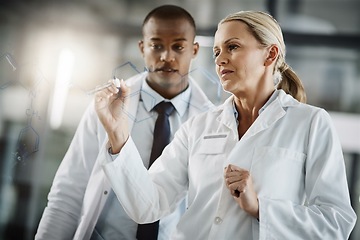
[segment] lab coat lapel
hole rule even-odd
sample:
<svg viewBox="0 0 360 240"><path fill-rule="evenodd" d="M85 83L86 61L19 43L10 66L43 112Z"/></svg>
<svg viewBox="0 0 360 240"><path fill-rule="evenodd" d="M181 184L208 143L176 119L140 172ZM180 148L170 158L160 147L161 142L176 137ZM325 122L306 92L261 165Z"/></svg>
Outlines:
<svg viewBox="0 0 360 240"><path fill-rule="evenodd" d="M131 132L133 126L135 121L136 121L136 115L140 97L142 82L146 77L146 73L143 73L143 74L135 76L134 78L130 78L130 79L126 81L127 85L130 87L130 91L129 98L131 98L130 102L129 100L129 105L126 113L128 117L129 121L129 131Z"/></svg>
<svg viewBox="0 0 360 240"><path fill-rule="evenodd" d="M279 92L278 97L264 109L262 113L261 113L253 124L245 134L242 139L247 139L268 128L285 116L286 112L286 108L300 104L300 103L293 98L282 90L278 90Z"/></svg>
<svg viewBox="0 0 360 240"><path fill-rule="evenodd" d="M267 129L273 125L285 116L286 112L284 108L284 104L282 100L282 96L279 95L276 99L266 107L247 131L237 143L228 156L226 163L227 164L231 163L245 169L251 169L251 158L247 157L241 158L241 162L238 157L246 155L246 152L249 152L253 146L254 142L251 145L251 139L259 133Z"/></svg>
<svg viewBox="0 0 360 240"><path fill-rule="evenodd" d="M278 99L275 99L258 117L256 120L248 130L243 137L244 140L253 136L262 131L263 131L268 128L280 119L286 114L286 112Z"/></svg>
<svg viewBox="0 0 360 240"><path fill-rule="evenodd" d="M189 82L191 85L191 100L189 103L189 117L193 116L198 113L206 111L214 107L213 103L210 101L195 81L191 78L189 78Z"/></svg>
<svg viewBox="0 0 360 240"><path fill-rule="evenodd" d="M88 183L84 197L81 216L79 224L73 239L89 239L91 235L103 208L107 198L108 193L104 196L105 191L109 192L112 188L105 177L98 159L96 161ZM106 140L101 149L98 157L102 155L106 148Z"/></svg>
<svg viewBox="0 0 360 240"><path fill-rule="evenodd" d="M286 112L286 108L300 104L300 103L293 98L282 90L278 90L279 92L278 97L271 103L267 106L248 130L244 135L241 140L245 140L268 128L285 116ZM237 127L236 122L234 118L233 105L233 96L230 96L224 103L222 107L218 107L213 111L222 111L216 119L234 132L235 136L237 136Z"/></svg>
<svg viewBox="0 0 360 240"><path fill-rule="evenodd" d="M234 113L233 104L233 100L234 102L233 96L230 96L224 103L223 105L218 107L216 110L217 111L222 111L217 118L217 122L218 121L223 125L224 125L231 130L236 138L238 138L237 125Z"/></svg>

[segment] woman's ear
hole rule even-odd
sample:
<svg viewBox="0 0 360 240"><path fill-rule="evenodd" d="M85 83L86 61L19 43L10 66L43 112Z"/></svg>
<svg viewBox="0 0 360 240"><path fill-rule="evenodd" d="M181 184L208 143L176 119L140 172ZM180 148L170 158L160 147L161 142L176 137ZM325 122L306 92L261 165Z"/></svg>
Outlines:
<svg viewBox="0 0 360 240"><path fill-rule="evenodd" d="M277 45L272 45L269 49L268 55L265 61L264 65L267 66L271 65L271 64L277 60L278 54L279 49Z"/></svg>

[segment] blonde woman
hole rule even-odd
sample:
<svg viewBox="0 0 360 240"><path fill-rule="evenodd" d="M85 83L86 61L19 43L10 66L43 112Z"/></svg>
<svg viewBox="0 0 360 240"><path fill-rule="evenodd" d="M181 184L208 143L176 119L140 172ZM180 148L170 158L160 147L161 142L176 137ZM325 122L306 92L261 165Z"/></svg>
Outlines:
<svg viewBox="0 0 360 240"><path fill-rule="evenodd" d="M103 149L103 168L118 198L131 218L140 223L151 222L165 216L175 208L182 197L188 192L188 207L171 239L311 239L347 239L357 219L350 203L342 150L330 118L326 110L305 104L306 97L301 81L285 62L285 45L279 25L269 14L253 11L242 11L230 15L221 21L215 34L214 51L216 70L224 90L233 94L221 106L192 118L184 124L148 172L144 166L127 129L127 123L122 112L111 112L111 107L118 89L112 87L96 95L100 121L107 127L112 120L118 123L107 146L111 151ZM122 99L115 103L126 108L128 88L122 83Z"/></svg>

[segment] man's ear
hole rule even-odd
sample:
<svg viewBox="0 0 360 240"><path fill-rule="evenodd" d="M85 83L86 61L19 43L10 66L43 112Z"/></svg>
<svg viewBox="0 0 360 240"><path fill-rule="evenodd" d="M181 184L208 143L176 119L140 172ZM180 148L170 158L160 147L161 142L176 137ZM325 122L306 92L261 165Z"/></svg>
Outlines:
<svg viewBox="0 0 360 240"><path fill-rule="evenodd" d="M143 56L144 56L144 44L143 40L139 40L138 44L139 48L140 51Z"/></svg>
<svg viewBox="0 0 360 240"><path fill-rule="evenodd" d="M277 45L273 45L269 48L267 57L264 64L265 66L269 66L270 65L277 60L279 52L279 49Z"/></svg>
<svg viewBox="0 0 360 240"><path fill-rule="evenodd" d="M193 44L193 58L198 54L199 50L200 46L199 48L199 44L200 43L196 42L194 43Z"/></svg>

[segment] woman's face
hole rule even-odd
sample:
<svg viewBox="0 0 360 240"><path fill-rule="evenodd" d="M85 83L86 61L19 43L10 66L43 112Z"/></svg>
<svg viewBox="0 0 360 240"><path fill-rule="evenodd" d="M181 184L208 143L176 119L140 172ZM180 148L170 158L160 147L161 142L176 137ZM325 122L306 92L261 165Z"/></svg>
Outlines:
<svg viewBox="0 0 360 240"><path fill-rule="evenodd" d="M247 25L241 21L231 21L221 24L215 34L214 49L213 49L216 67L216 71L219 77L224 90L230 92L235 95L242 94L255 94L258 90L263 88L268 85L265 78L265 62L268 55L268 50L259 43L249 30Z"/></svg>

